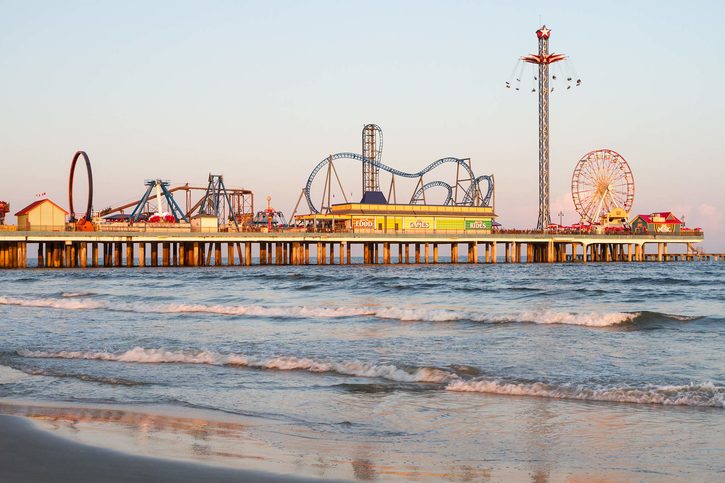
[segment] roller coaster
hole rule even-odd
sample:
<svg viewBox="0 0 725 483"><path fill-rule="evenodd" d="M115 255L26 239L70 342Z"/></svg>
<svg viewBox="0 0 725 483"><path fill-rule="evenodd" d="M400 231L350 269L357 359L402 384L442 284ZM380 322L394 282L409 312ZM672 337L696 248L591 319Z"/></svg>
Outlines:
<svg viewBox="0 0 725 483"><path fill-rule="evenodd" d="M468 158L447 157L436 160L418 172L409 173L387 166L380 161L382 150L382 132L378 126L369 123L363 130L363 155L350 152L342 152L330 155L318 163L311 172L302 193L306 200L311 214L327 213L330 209L330 193L334 176L347 203L346 195L334 164L336 160L345 159L361 162L363 170L363 200L367 199L367 194L379 191L378 171L382 170L392 175L387 200L396 200L395 185L395 177L412 179L419 178L408 204L427 204L426 192L433 188L444 188L447 193L442 205L455 206L491 206L494 190L494 175L475 176ZM449 163L456 166L456 178L453 184L440 180L424 182L424 176L436 169ZM326 167L326 177L322 203L319 208L313 202L311 192L316 176ZM376 133L379 133L378 143L376 139ZM381 192L380 197L385 199Z"/></svg>

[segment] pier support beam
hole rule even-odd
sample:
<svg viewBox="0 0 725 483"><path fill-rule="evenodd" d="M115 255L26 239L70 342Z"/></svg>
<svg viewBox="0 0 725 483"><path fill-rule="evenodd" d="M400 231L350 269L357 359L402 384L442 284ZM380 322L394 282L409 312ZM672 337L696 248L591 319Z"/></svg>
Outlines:
<svg viewBox="0 0 725 483"><path fill-rule="evenodd" d="M165 267L169 267L171 264L171 244L168 242L164 242L161 244L162 248L162 266Z"/></svg>
<svg viewBox="0 0 725 483"><path fill-rule="evenodd" d="M134 243L129 239L126 243L126 266L130 268L134 266ZM83 260L81 263L83 264Z"/></svg>

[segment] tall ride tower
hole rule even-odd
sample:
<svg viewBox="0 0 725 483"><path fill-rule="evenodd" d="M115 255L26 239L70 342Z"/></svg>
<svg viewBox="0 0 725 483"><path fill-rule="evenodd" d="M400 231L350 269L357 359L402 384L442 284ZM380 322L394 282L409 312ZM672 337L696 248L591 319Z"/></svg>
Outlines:
<svg viewBox="0 0 725 483"><path fill-rule="evenodd" d="M549 67L552 63L566 59L565 54L549 54L549 39L551 32L544 24L536 33L538 40L538 55L533 54L520 57L523 61L538 65L539 116L539 210L537 226L537 230L546 230L551 222L549 199L550 188L549 181Z"/></svg>
<svg viewBox="0 0 725 483"><path fill-rule="evenodd" d="M382 130L378 125L372 124L368 124L364 126L362 134L362 155L366 160L362 164L362 192L364 198L366 193L373 192L380 192L379 177L379 168L367 160L378 162L378 164L381 160L382 154Z"/></svg>

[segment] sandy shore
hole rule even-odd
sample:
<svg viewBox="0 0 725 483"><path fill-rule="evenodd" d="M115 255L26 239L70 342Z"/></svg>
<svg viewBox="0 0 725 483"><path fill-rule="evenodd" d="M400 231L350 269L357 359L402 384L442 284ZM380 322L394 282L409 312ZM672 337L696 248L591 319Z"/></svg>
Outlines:
<svg viewBox="0 0 725 483"><path fill-rule="evenodd" d="M131 455L77 443L65 439L38 428L30 420L16 416L0 415L0 481L5 482L101 482L219 482L302 482L311 480L258 472L223 468Z"/></svg>

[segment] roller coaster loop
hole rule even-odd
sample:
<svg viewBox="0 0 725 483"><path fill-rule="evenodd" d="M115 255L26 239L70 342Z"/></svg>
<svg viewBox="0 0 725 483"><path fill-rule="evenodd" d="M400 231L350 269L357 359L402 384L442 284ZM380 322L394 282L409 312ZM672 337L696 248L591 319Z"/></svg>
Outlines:
<svg viewBox="0 0 725 483"><path fill-rule="evenodd" d="M68 190L70 217L70 221L73 222L77 221L75 217L75 213L73 199L73 186L76 164L80 156L83 156L87 170L88 180L88 197L86 210L84 216L86 220L90 221L92 217L93 187L92 171L90 161L88 155L83 151L77 151L72 160L70 171Z"/></svg>
<svg viewBox="0 0 725 483"><path fill-rule="evenodd" d="M343 152L334 154L325 158L313 169L308 178L304 191L307 203L312 213L320 213L311 200L311 189L314 179L321 169L332 161L339 159L350 159L368 163L391 174L406 178L419 178L438 167L447 163L455 163L465 170L472 182L465 193L462 204L471 206L475 204L480 183L485 180L487 184L486 194L480 198L480 206L488 206L492 196L494 186L492 177L487 175L476 177L467 162L462 159L451 157L442 158L430 164L419 172L413 173L407 173L385 165L375 160L368 159L356 153ZM442 181L433 181L422 186L417 190L412 199L416 199L421 196L425 190L435 187L444 187L449 191L444 204L450 204L453 200L453 187Z"/></svg>

